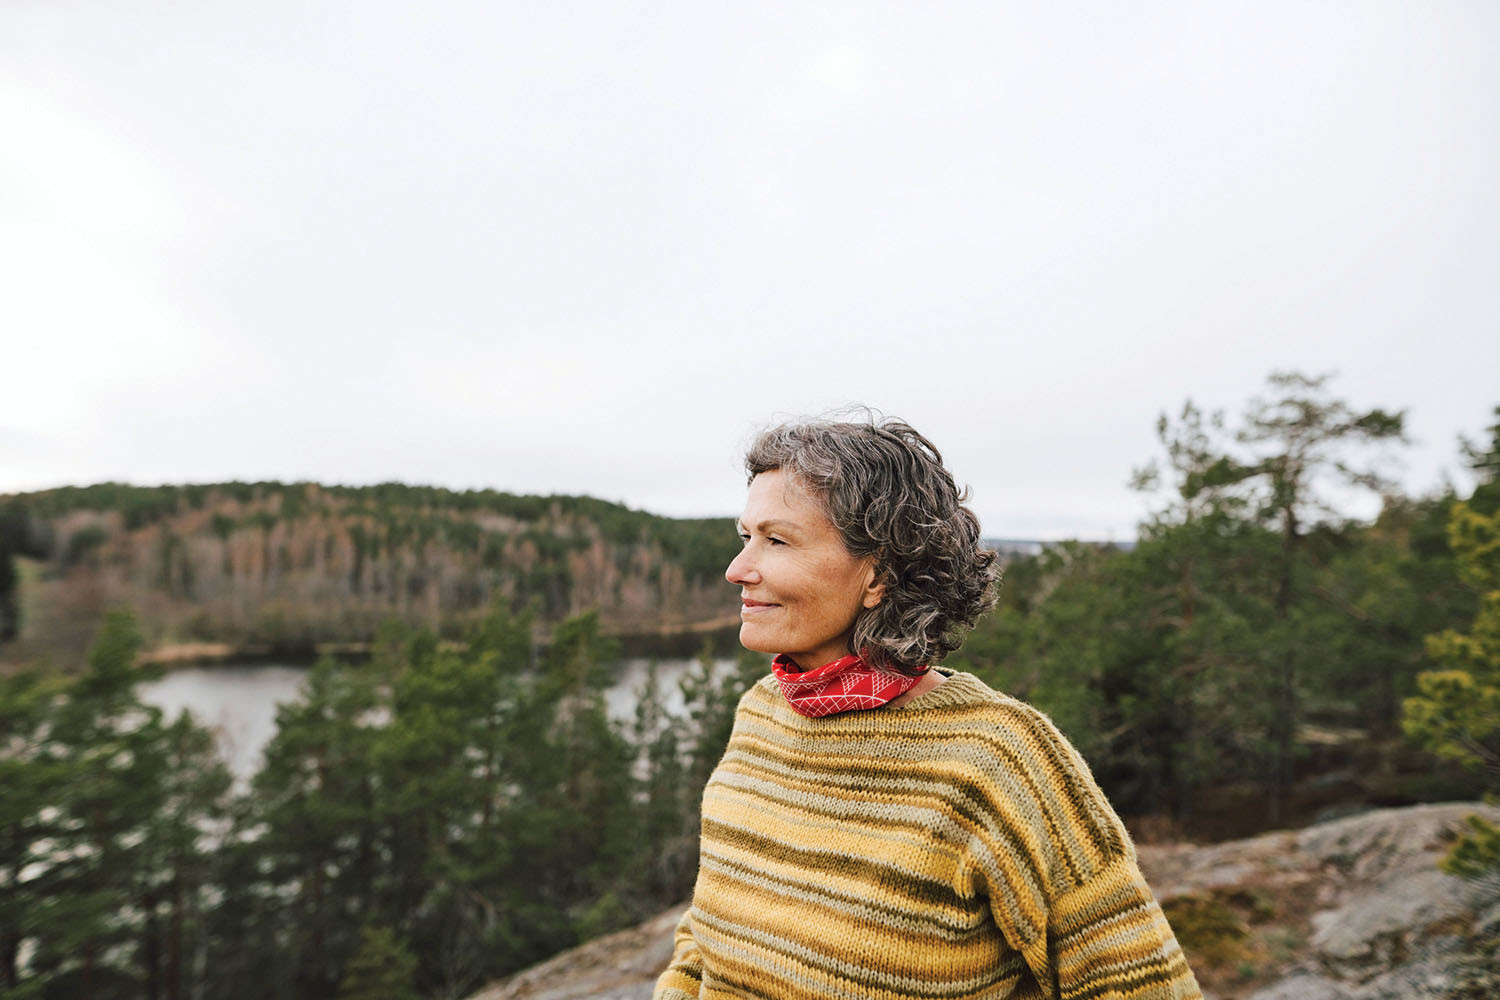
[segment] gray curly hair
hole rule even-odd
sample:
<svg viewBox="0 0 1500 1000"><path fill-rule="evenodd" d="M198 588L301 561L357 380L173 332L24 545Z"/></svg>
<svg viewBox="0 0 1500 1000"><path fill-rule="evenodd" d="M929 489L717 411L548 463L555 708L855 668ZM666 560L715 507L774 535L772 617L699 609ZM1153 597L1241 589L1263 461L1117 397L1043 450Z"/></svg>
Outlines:
<svg viewBox="0 0 1500 1000"><path fill-rule="evenodd" d="M996 553L981 546L978 518L966 507L967 489L960 492L934 444L901 420L871 416L860 422L819 419L779 425L760 433L744 458L749 480L778 468L807 487L841 535L846 548L855 558L873 554L885 592L879 605L858 612L850 640L850 652L862 650L870 665L912 675L960 646L969 628L995 603Z"/></svg>

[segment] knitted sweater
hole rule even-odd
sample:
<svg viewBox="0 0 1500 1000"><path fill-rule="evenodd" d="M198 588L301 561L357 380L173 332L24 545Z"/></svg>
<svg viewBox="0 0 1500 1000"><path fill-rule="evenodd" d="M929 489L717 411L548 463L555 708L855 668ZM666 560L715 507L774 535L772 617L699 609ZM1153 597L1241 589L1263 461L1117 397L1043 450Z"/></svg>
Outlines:
<svg viewBox="0 0 1500 1000"><path fill-rule="evenodd" d="M770 677L742 697L727 750L704 792L699 873L691 906L678 928L672 962L657 983L654 999L760 997L769 1000L937 998L1194 998L1200 991L1164 917L1138 869L1132 843L1077 752L1041 713L968 675L944 671L946 682L903 705L809 720L791 710Z"/></svg>

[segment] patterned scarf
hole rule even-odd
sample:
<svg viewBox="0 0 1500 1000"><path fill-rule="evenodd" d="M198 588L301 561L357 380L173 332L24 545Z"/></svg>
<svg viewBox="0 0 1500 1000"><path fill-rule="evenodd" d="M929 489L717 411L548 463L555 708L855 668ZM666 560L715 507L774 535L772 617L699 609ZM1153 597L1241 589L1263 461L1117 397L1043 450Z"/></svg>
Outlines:
<svg viewBox="0 0 1500 1000"><path fill-rule="evenodd" d="M851 654L811 671L799 672L791 658L782 653L773 660L772 671L789 705L802 716L814 718L883 706L913 688L922 678L877 669L866 665L859 655Z"/></svg>

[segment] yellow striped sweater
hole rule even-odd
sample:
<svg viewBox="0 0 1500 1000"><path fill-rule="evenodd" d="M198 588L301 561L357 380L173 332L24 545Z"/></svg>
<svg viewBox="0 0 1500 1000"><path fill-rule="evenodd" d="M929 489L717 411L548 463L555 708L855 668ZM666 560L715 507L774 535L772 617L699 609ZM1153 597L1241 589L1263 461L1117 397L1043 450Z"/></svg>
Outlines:
<svg viewBox="0 0 1500 1000"><path fill-rule="evenodd" d="M673 960L656 985L654 999L758 997L770 1000L936 998L1192 998L1201 994L1158 904L1138 871L1133 844L1078 754L1042 714L967 674L944 671L946 682L904 705L810 720L792 711L769 676L743 696L726 752L704 791L699 873L691 907L679 925Z"/></svg>

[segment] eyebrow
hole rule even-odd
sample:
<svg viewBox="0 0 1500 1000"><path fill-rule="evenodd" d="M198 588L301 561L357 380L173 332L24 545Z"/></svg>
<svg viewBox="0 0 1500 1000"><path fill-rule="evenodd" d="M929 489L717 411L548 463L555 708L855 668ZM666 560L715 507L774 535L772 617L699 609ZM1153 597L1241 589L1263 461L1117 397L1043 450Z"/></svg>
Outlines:
<svg viewBox="0 0 1500 1000"><path fill-rule="evenodd" d="M759 522L755 526L755 530L760 533L766 533L773 530L780 530L790 529L795 530L799 527L795 522L783 519L773 519ZM736 519L736 526L743 529L747 526L741 520Z"/></svg>

